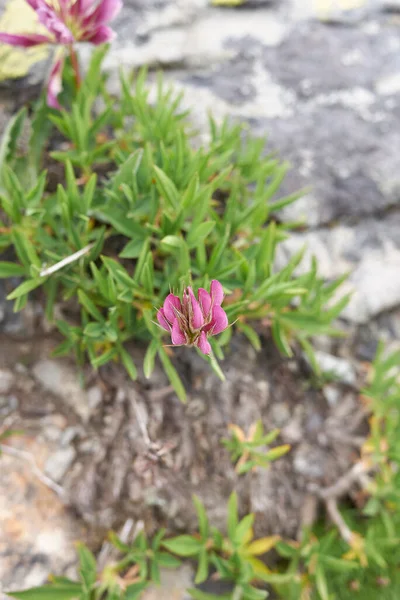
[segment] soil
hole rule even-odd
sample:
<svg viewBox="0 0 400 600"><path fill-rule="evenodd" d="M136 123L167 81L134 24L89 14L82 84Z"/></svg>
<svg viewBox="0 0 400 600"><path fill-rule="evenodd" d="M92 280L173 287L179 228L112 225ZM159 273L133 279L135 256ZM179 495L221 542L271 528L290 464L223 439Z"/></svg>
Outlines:
<svg viewBox="0 0 400 600"><path fill-rule="evenodd" d="M329 403L322 390L311 386L308 368L300 358L282 360L269 337L264 339L261 352L256 353L241 336L234 336L230 350L222 364L227 380L220 382L196 353L187 349L174 349L174 361L188 391L188 403L184 406L175 396L159 364L149 382L140 376L137 382L131 382L117 364L104 367L97 374L87 368L83 375L87 387L98 390L86 407L88 397L72 391L76 399L70 398L68 382L73 376L78 382L78 372L71 361L46 359L59 340L51 334L35 336L22 342L3 337L0 341L0 368L12 369L22 364L13 391L18 400L18 407L13 413L13 427L37 436L45 433L50 415L62 415L74 458L59 483L64 491L67 505L101 538L105 529L118 528L129 518L142 521L150 533L162 524L171 531L192 530L197 526L190 496L197 494L205 504L213 524L224 529L226 502L233 488L239 492L241 512L255 512L257 534L267 535L272 533L292 537L298 534L312 487L330 485L347 470L358 455L353 436L360 421L357 393L349 387L336 384L338 401ZM266 432L277 427L282 431L276 443L291 443L290 453L272 464L269 470L257 470L239 478L220 439L228 437L228 425L233 422L246 431L257 419L262 419ZM142 364L145 348L133 347L132 353L137 365ZM52 387L51 379L58 368L64 390Z"/></svg>

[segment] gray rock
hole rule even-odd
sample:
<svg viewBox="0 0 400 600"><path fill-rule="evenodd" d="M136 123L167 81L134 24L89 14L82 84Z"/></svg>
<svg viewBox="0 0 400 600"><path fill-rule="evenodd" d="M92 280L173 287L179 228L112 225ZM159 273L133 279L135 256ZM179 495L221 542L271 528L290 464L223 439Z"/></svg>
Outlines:
<svg viewBox="0 0 400 600"><path fill-rule="evenodd" d="M354 226L338 226L331 229L322 229L293 235L281 245L277 254L277 266L283 266L291 256L306 244L306 256L298 272L303 272L309 268L309 262L312 256L318 257L320 275L330 280L347 272L351 273L343 286L340 295L351 291L352 295L350 302L343 312L343 318L356 323L367 323L369 319L400 305L400 235L400 214L396 213L382 220L366 219Z"/></svg>
<svg viewBox="0 0 400 600"><path fill-rule="evenodd" d="M11 370L5 369L0 369L0 394L7 394L11 389L14 384L15 380L15 377Z"/></svg>
<svg viewBox="0 0 400 600"><path fill-rule="evenodd" d="M71 446L66 446L68 447L61 448L49 457L46 462L45 467L45 471L48 476L52 479L57 482L61 481L76 457L76 453L75 449Z"/></svg>
<svg viewBox="0 0 400 600"><path fill-rule="evenodd" d="M91 410L90 409L87 395L80 385L77 371L65 362L45 359L35 364L33 368L33 374L45 389L59 397L76 412L85 423L89 419Z"/></svg>
<svg viewBox="0 0 400 600"><path fill-rule="evenodd" d="M343 383L350 385L354 385L356 382L356 374L354 369L350 362L344 359L326 353L318 350L315 354L316 360L320 367L323 373L332 375L333 378Z"/></svg>

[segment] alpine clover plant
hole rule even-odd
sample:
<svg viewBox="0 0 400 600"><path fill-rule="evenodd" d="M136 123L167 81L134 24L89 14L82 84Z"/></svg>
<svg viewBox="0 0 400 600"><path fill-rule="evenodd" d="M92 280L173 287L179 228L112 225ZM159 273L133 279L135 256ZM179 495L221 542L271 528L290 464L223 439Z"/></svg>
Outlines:
<svg viewBox="0 0 400 600"><path fill-rule="evenodd" d="M44 44L51 44L62 47L52 67L48 83L47 100L49 106L59 109L58 96L62 89L62 77L65 58L67 52L69 53L75 77L75 83L78 88L81 84L81 80L78 60L74 47L75 42L87 42L97 45L110 41L114 37L114 33L106 24L115 18L122 8L122 0L26 0L27 3L36 13L39 24L43 27L44 33L28 33L12 34L5 32L0 32L0 42L27 48Z"/></svg>
<svg viewBox="0 0 400 600"><path fill-rule="evenodd" d="M281 270L274 267L276 247L288 237L292 224L278 223L277 212L297 199L300 194L276 198L288 166L272 154L265 154L265 140L253 137L240 126L209 120L209 143L199 147L187 113L181 106L181 97L158 78L154 100L150 100L144 69L134 79L121 73L121 94L117 99L109 94L101 65L108 47L97 48L80 89L75 89L73 70L69 62L64 71L63 109L51 111L42 100L37 103L29 120L32 137L24 150L18 141L28 115L24 109L14 117L4 135L0 155L1 223L0 248L13 247L20 263L0 263L0 277L23 277L23 282L9 295L18 311L25 307L30 292L40 287L46 302L46 317L53 321L60 312L54 310L56 298L67 318L57 318L57 324L65 339L56 354L75 352L80 364L87 355L95 369L110 361L121 361L133 379L137 374L127 343L140 340L148 344L143 367L146 378L151 376L157 354L180 399L185 401L185 391L171 360L173 352L166 347L165 327L174 326L171 320L157 324L156 313L170 293L180 298L199 293L202 303L202 328L183 328L183 309L174 314L187 343L193 344L220 374L216 359L222 359L234 328L242 332L258 350L261 346L259 334L271 332L282 354L291 355L293 342L299 342L312 359L311 337L320 334L341 334L330 325L349 299L331 302L342 280L326 283L318 276L315 260L306 274L294 274L304 252L297 253ZM201 297L215 284L225 295L223 310L215 300L212 310L219 313L218 326ZM49 165L59 173L56 187L42 168Z"/></svg>

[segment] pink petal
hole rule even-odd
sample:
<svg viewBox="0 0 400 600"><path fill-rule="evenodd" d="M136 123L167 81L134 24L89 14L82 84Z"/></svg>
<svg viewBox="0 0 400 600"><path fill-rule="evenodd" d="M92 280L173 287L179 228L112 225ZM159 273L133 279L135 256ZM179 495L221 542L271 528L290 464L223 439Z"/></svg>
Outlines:
<svg viewBox="0 0 400 600"><path fill-rule="evenodd" d="M187 342L186 337L180 328L179 323L180 322L176 319L173 324L171 334L172 344L177 345L185 345Z"/></svg>
<svg viewBox="0 0 400 600"><path fill-rule="evenodd" d="M109 22L113 20L118 14L122 8L122 0L102 0L97 6L91 15L89 15L88 20L94 26L98 26Z"/></svg>
<svg viewBox="0 0 400 600"><path fill-rule="evenodd" d="M96 30L90 30L86 33L80 38L82 41L86 41L91 43L97 45L108 42L114 39L115 35L114 31L110 28L101 24Z"/></svg>
<svg viewBox="0 0 400 600"><path fill-rule="evenodd" d="M164 311L161 307L157 313L157 319L159 323L162 328L169 332L171 329L170 325L166 318L165 319Z"/></svg>
<svg viewBox="0 0 400 600"><path fill-rule="evenodd" d="M47 103L51 108L60 109L61 107L58 101L58 96L62 90L62 74L64 63L64 56L62 58L56 61L51 71L48 83L47 94Z"/></svg>
<svg viewBox="0 0 400 600"><path fill-rule="evenodd" d="M37 15L40 23L46 27L55 37L57 43L68 45L75 41L72 33L61 19L53 8L42 2L36 10Z"/></svg>
<svg viewBox="0 0 400 600"><path fill-rule="evenodd" d="M190 302L190 324L193 329L200 329L204 324L204 319L202 311L199 303L196 299L191 287L187 287L187 293L189 294Z"/></svg>
<svg viewBox="0 0 400 600"><path fill-rule="evenodd" d="M212 304L212 300L210 295L205 289L201 288L199 288L198 292L198 296L200 304L204 317L206 318L209 314Z"/></svg>
<svg viewBox="0 0 400 600"><path fill-rule="evenodd" d="M212 280L210 288L211 298L212 298L213 306L221 306L224 296L223 288L221 284L218 280Z"/></svg>
<svg viewBox="0 0 400 600"><path fill-rule="evenodd" d="M26 2L30 5L33 10L36 10L38 8L39 4L38 0L26 0Z"/></svg>
<svg viewBox="0 0 400 600"><path fill-rule="evenodd" d="M4 32L0 32L0 42L8 44L15 46L25 47L26 48L41 44L50 43L53 41L51 39L45 36L36 34L9 34Z"/></svg>
<svg viewBox="0 0 400 600"><path fill-rule="evenodd" d="M206 333L203 331L200 336L196 344L199 349L205 354L207 355L211 353L211 346L207 339Z"/></svg>
<svg viewBox="0 0 400 600"><path fill-rule="evenodd" d="M179 298L173 294L169 294L166 298L164 302L163 308L164 314L167 320L171 323L175 322L176 316L176 311L181 311L181 303Z"/></svg>
<svg viewBox="0 0 400 600"><path fill-rule="evenodd" d="M225 330L228 326L228 319L226 314L224 310L219 306L214 306L212 310L212 319L210 323L207 327L207 330L209 330L211 335L216 335L220 333Z"/></svg>

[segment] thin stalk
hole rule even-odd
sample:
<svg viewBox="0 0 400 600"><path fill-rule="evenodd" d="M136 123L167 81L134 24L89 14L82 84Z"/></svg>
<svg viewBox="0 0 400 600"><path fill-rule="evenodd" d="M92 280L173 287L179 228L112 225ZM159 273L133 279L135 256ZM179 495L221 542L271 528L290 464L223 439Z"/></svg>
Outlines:
<svg viewBox="0 0 400 600"><path fill-rule="evenodd" d="M70 54L71 64L74 72L76 89L77 91L80 89L82 82L80 71L79 63L78 59L77 54L72 44L69 48Z"/></svg>

